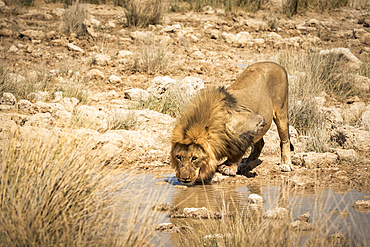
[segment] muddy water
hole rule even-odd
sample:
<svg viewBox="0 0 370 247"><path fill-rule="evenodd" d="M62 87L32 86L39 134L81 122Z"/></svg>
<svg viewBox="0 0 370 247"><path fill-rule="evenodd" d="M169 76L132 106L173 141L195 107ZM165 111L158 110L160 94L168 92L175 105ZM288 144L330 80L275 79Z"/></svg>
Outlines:
<svg viewBox="0 0 370 247"><path fill-rule="evenodd" d="M369 196L363 192L353 191L345 193L335 193L331 190L327 190L313 194L307 194L287 193L276 186L259 187L255 186L235 185L217 183L209 185L198 185L186 188L187 189L175 187L182 184L172 175L167 175L160 178L155 178L150 175L146 175L142 181L146 181L144 189L147 188L154 192L163 196L160 202L164 202L175 205L182 209L188 207L197 208L205 207L210 210L220 212L226 208L230 214L243 215L243 212L248 212L248 204L247 199L250 194L254 193L262 196L264 200L263 204L259 212L263 213L271 208L282 207L288 208L290 215L290 221L294 221L299 216L309 211L311 218L311 223L325 234L343 233L347 237L351 237L364 244L364 246L370 246L370 212L359 212L350 205L359 200L363 200ZM180 219L170 218L168 214L162 212L158 212L161 216L157 223L171 223L177 225L187 225L195 229L207 227L207 220L187 219ZM183 236L178 233L156 232L155 234L154 245L175 246L182 246ZM158 182L168 181L168 185L158 185ZM156 204L148 198L147 203ZM306 233L307 239L311 233Z"/></svg>

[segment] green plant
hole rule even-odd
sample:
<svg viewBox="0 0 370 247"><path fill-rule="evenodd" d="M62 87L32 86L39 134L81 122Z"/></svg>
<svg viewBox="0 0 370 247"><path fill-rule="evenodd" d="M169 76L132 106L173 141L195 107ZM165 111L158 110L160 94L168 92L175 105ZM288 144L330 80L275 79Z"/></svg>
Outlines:
<svg viewBox="0 0 370 247"><path fill-rule="evenodd" d="M63 18L67 34L68 33L75 33L80 36L83 36L87 34L87 31L85 21L86 21L88 17L88 13L84 5L79 2L79 0L76 0L64 13Z"/></svg>

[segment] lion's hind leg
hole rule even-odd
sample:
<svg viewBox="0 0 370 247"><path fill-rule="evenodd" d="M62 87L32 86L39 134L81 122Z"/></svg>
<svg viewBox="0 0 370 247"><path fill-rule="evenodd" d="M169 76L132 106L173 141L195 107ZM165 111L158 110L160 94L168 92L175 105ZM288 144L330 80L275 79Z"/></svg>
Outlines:
<svg viewBox="0 0 370 247"><path fill-rule="evenodd" d="M287 113L285 114L276 114L274 121L276 123L280 140L281 158L280 169L285 172L289 172L294 170L291 160L291 151L293 146L292 146L290 142L289 131L289 126Z"/></svg>

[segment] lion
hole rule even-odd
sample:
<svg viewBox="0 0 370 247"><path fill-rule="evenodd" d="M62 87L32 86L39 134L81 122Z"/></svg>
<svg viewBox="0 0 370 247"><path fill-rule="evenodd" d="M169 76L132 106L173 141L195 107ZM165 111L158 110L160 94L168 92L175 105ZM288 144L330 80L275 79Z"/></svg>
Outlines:
<svg viewBox="0 0 370 247"><path fill-rule="evenodd" d="M248 148L253 147L247 161L252 161L258 159L264 145L263 135L269 130L272 120L276 124L280 138L281 156L280 166L282 171L293 171L290 153L294 147L290 144L288 114L288 78L286 70L278 64L271 62L259 62L249 66L235 82L227 88L221 87L203 89L190 101L179 115L172 133L171 142L171 165L175 170L176 176L182 183L189 184L210 182L217 169L227 175L236 175L240 163ZM225 162L221 163L226 158Z"/></svg>

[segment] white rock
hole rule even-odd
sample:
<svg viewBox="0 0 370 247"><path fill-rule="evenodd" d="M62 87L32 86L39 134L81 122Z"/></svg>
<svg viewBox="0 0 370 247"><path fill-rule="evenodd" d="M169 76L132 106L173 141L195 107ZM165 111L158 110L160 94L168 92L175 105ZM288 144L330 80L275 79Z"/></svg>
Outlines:
<svg viewBox="0 0 370 247"><path fill-rule="evenodd" d="M8 51L10 53L15 53L19 50L15 45L11 45Z"/></svg>
<svg viewBox="0 0 370 247"><path fill-rule="evenodd" d="M87 75L90 79L95 80L103 80L105 77L104 73L97 69L92 69L88 71Z"/></svg>
<svg viewBox="0 0 370 247"><path fill-rule="evenodd" d="M181 80L182 87L186 87L187 92L192 95L193 94L197 91L198 91L204 88L204 81L201 79L196 77L190 76L188 76Z"/></svg>
<svg viewBox="0 0 370 247"><path fill-rule="evenodd" d="M250 194L248 197L248 202L255 204L259 204L263 202L263 200L262 196L261 196L257 194Z"/></svg>
<svg viewBox="0 0 370 247"><path fill-rule="evenodd" d="M68 43L67 46L69 50L77 52L84 53L84 50L77 46L71 43Z"/></svg>
<svg viewBox="0 0 370 247"><path fill-rule="evenodd" d="M359 70L362 63L348 48L332 48L334 49L326 50L321 50L319 54L322 55L333 55L338 57L338 59L343 59L350 68L355 70Z"/></svg>
<svg viewBox="0 0 370 247"><path fill-rule="evenodd" d="M369 131L370 131L370 111L364 111L362 114L360 119L357 125L358 125L363 129Z"/></svg>
<svg viewBox="0 0 370 247"><path fill-rule="evenodd" d="M264 218L273 219L286 219L289 215L289 213L287 209L285 208L275 208L273 209L267 210L263 216Z"/></svg>
<svg viewBox="0 0 370 247"><path fill-rule="evenodd" d="M59 101L63 99L63 92L59 91L57 92L55 92L54 95L54 99L57 101Z"/></svg>
<svg viewBox="0 0 370 247"><path fill-rule="evenodd" d="M111 60L111 57L109 55L105 54L96 54L94 58L97 64L101 66L105 66L108 65Z"/></svg>
<svg viewBox="0 0 370 247"><path fill-rule="evenodd" d="M173 79L168 76L158 76L153 79L150 86L147 89L147 91L156 97L159 98L165 93L170 86L172 84L176 82L177 81Z"/></svg>
<svg viewBox="0 0 370 247"><path fill-rule="evenodd" d="M9 93L3 93L3 95L1 99L0 100L0 105L2 105L15 106L17 102L16 98L13 94Z"/></svg>
<svg viewBox="0 0 370 247"><path fill-rule="evenodd" d="M118 52L118 58L120 58L120 59L132 56L133 53L130 51L126 50L122 50Z"/></svg>
<svg viewBox="0 0 370 247"><path fill-rule="evenodd" d="M31 112L32 108L32 103L30 101L26 100L20 100L18 103L18 110L20 111L27 112Z"/></svg>
<svg viewBox="0 0 370 247"><path fill-rule="evenodd" d="M146 90L135 88L127 90L124 93L124 97L127 99L137 101L142 99L143 100L147 99L150 95L150 93Z"/></svg>
<svg viewBox="0 0 370 247"><path fill-rule="evenodd" d="M60 104L62 105L64 109L70 112L72 112L75 108L78 105L79 101L77 98L71 97L73 98L66 97L61 100L60 99Z"/></svg>
<svg viewBox="0 0 370 247"><path fill-rule="evenodd" d="M116 83L117 84L122 83L121 77L120 79L119 77L115 75L111 75L109 78L109 82L112 83Z"/></svg>

